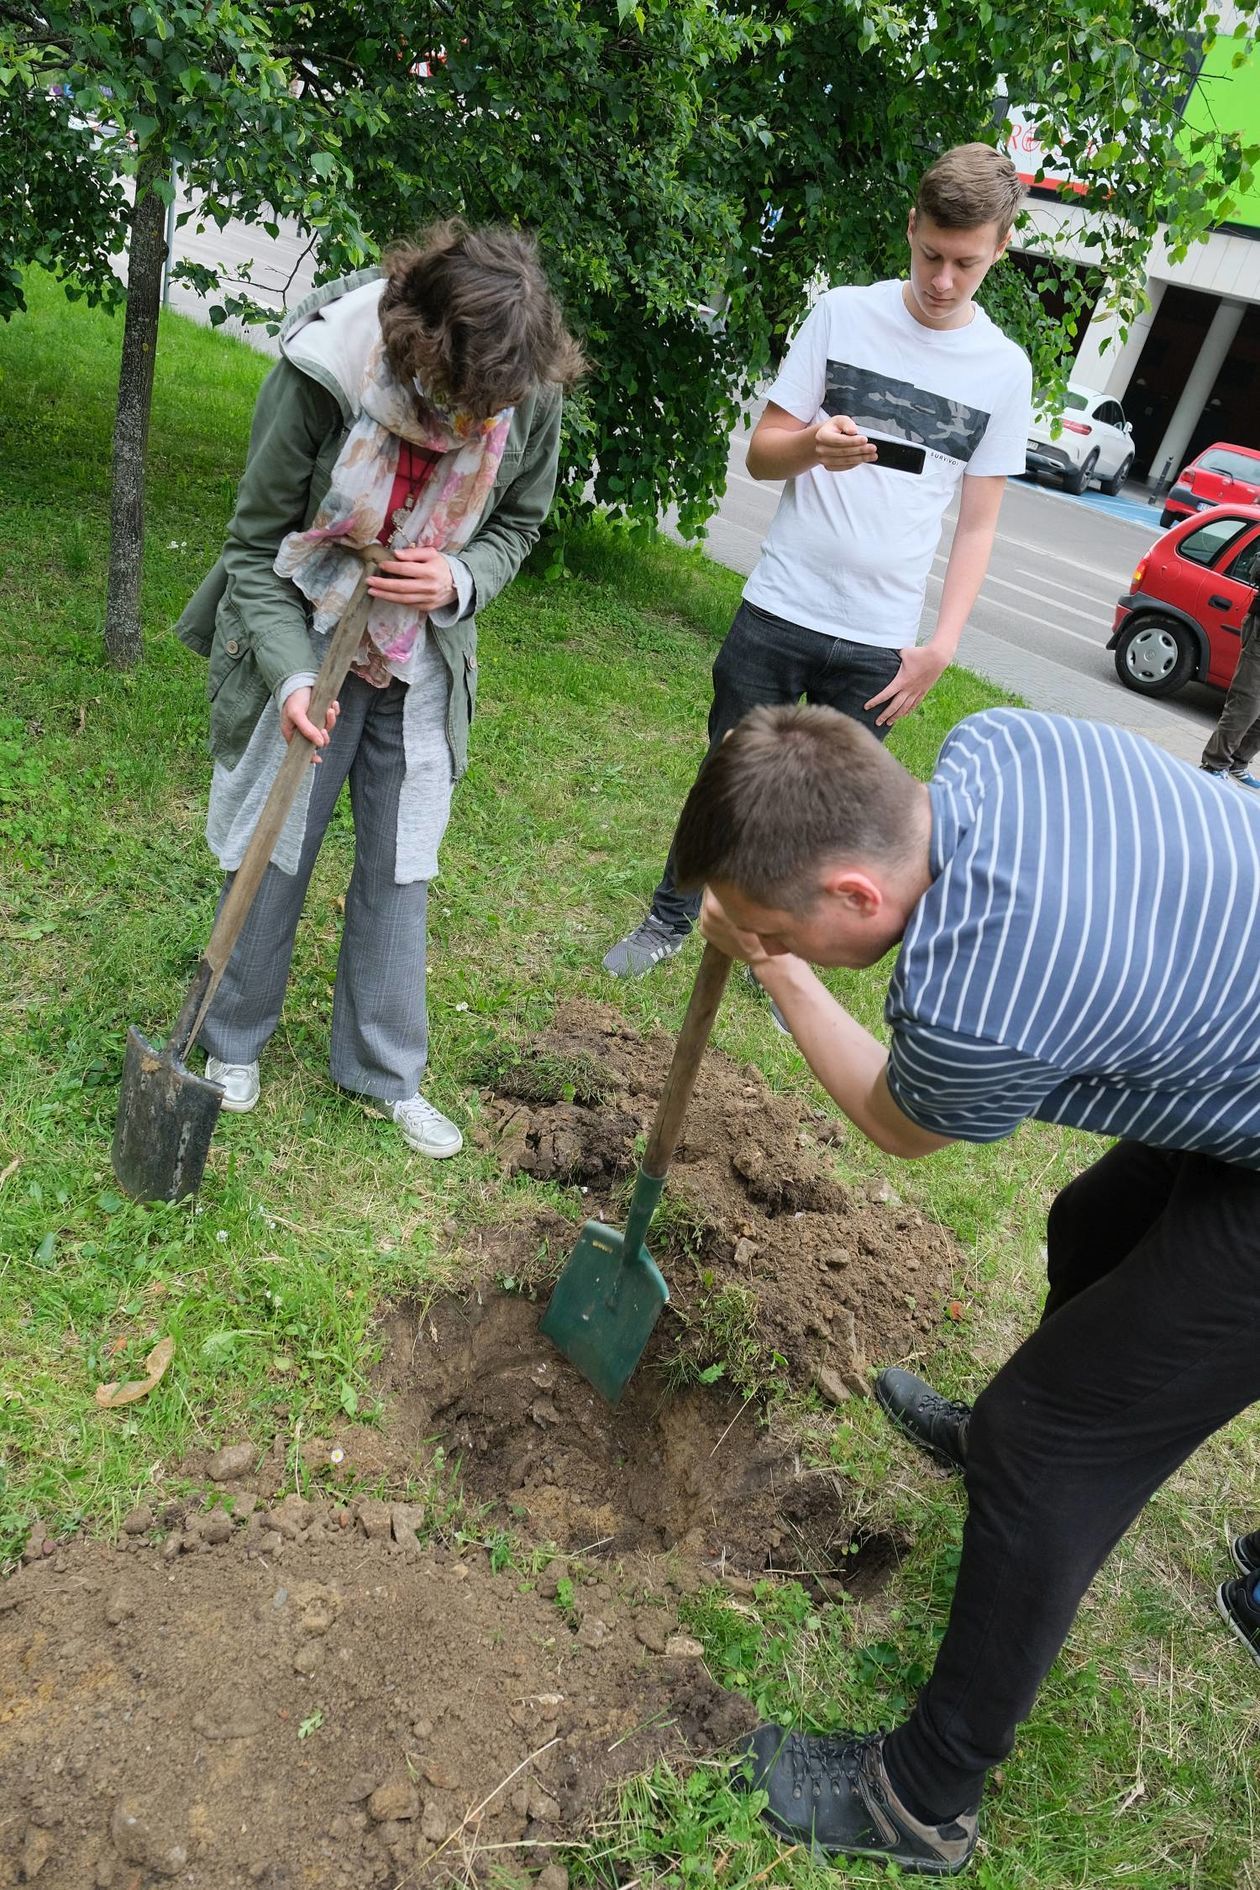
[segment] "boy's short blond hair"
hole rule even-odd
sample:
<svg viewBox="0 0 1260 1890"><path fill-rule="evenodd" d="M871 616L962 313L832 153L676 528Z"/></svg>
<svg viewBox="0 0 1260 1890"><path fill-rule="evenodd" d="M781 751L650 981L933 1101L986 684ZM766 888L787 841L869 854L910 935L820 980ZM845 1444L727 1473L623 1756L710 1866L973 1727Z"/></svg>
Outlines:
<svg viewBox="0 0 1260 1890"><path fill-rule="evenodd" d="M969 230L993 222L997 227L999 241L1010 231L1026 192L1011 158L988 145L976 142L951 148L936 159L921 179L916 200L915 210L944 229Z"/></svg>

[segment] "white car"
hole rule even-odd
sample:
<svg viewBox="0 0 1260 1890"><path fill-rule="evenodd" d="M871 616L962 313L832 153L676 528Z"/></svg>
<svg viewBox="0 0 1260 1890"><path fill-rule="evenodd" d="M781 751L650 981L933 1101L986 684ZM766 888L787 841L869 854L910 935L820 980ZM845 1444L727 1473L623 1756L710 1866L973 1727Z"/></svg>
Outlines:
<svg viewBox="0 0 1260 1890"><path fill-rule="evenodd" d="M1131 426L1118 399L1081 385L1070 382L1063 407L1057 415L1046 411L1033 416L1027 442L1026 466L1029 473L1051 473L1061 478L1065 491L1081 494L1092 480L1097 480L1102 490L1112 496L1119 494L1132 468L1134 453ZM1062 423L1054 433L1055 418Z"/></svg>

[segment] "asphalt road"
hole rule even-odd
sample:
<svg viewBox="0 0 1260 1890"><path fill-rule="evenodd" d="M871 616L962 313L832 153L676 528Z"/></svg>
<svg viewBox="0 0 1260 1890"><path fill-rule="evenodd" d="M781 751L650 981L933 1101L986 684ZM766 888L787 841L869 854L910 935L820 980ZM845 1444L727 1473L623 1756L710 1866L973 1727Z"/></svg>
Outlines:
<svg viewBox="0 0 1260 1890"><path fill-rule="evenodd" d="M1116 501L1094 493L1074 499L1053 488L1018 479L1007 486L989 572L962 643L960 661L1021 697L1033 707L1106 720L1141 732L1182 758L1196 762L1223 700L1217 692L1196 684L1167 703L1143 699L1119 683L1107 642L1116 598L1127 588L1134 564L1159 531L1157 509L1146 505L1144 491L1134 487ZM282 312L309 288L314 264L301 242L286 230L274 244L262 232L235 226L199 235L187 224L176 237L176 254L234 267L254 257L255 290ZM717 560L744 574L752 569L781 488L750 479L745 466L746 432L732 440L727 491L718 515L711 523L707 549ZM934 623L953 519L948 521L929 587L924 627ZM175 283L171 305L203 321L208 319L206 301ZM245 338L271 352L276 344L258 329Z"/></svg>

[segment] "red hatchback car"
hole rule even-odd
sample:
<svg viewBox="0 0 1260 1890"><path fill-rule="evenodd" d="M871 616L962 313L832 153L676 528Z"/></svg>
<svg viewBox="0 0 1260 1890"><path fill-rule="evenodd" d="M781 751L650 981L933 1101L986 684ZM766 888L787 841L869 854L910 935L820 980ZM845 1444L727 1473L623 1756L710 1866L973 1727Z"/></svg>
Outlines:
<svg viewBox="0 0 1260 1890"><path fill-rule="evenodd" d="M1184 468L1165 497L1160 523L1165 527L1209 508L1223 504L1246 505L1260 503L1260 450L1219 442L1206 448Z"/></svg>
<svg viewBox="0 0 1260 1890"><path fill-rule="evenodd" d="M1195 679L1227 689L1237 666L1242 620L1252 606L1260 580L1260 505L1230 504L1185 518L1159 538L1134 569L1130 592L1119 599L1107 648L1114 650L1117 673L1126 686L1148 696L1169 696Z"/></svg>

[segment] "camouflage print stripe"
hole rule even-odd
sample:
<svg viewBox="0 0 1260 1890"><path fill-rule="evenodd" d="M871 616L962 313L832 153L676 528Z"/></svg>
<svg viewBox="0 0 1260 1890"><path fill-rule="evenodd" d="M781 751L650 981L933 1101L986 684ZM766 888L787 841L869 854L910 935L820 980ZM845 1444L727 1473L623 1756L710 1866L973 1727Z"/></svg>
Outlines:
<svg viewBox="0 0 1260 1890"><path fill-rule="evenodd" d="M959 461L968 461L983 439L990 416L987 412L875 371L828 359L823 408L829 415L846 414L862 428L911 441Z"/></svg>

